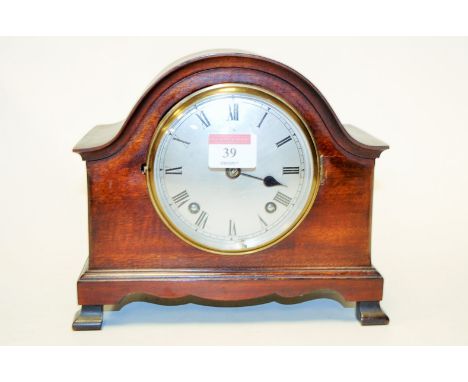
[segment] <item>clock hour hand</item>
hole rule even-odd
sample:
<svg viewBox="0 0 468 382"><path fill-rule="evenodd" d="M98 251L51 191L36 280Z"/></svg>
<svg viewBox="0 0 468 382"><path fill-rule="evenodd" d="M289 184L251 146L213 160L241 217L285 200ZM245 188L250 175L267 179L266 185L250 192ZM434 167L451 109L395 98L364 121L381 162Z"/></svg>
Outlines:
<svg viewBox="0 0 468 382"><path fill-rule="evenodd" d="M283 184L282 184L275 179L275 178L271 176L267 176L263 179L264 185L268 187L277 186L283 186Z"/></svg>
<svg viewBox="0 0 468 382"><path fill-rule="evenodd" d="M240 176L241 175L256 179L263 181L263 182L266 187L279 186L283 186L283 184L282 184L275 179L275 178L271 176L267 176L264 178L262 178L248 174L241 172Z"/></svg>

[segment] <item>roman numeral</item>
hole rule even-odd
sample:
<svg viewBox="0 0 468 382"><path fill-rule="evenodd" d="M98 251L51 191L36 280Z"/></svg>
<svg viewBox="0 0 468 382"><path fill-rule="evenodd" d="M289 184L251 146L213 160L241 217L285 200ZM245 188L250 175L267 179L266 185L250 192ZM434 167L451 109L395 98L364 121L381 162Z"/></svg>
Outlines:
<svg viewBox="0 0 468 382"><path fill-rule="evenodd" d="M291 136L289 136L285 138L276 143L277 148L281 147L283 145L288 142L292 140Z"/></svg>
<svg viewBox="0 0 468 382"><path fill-rule="evenodd" d="M201 111L196 114L196 115L199 119L205 128L209 127L210 125L210 123L205 114L203 111Z"/></svg>
<svg viewBox="0 0 468 382"><path fill-rule="evenodd" d="M169 168L165 169L165 174L180 175L182 175L182 167L176 167L174 168Z"/></svg>
<svg viewBox="0 0 468 382"><path fill-rule="evenodd" d="M286 207L289 205L292 200L290 197L280 192L277 192L277 193L273 200L274 200Z"/></svg>
<svg viewBox="0 0 468 382"><path fill-rule="evenodd" d="M264 227L267 227L267 224L264 220L259 214L258 217L261 223Z"/></svg>
<svg viewBox="0 0 468 382"><path fill-rule="evenodd" d="M185 190L172 197L172 199L177 206L179 208L186 203L189 199L189 195L186 190Z"/></svg>
<svg viewBox="0 0 468 382"><path fill-rule="evenodd" d="M208 218L208 214L204 211L203 210L197 219L195 223L199 228L203 228L204 229Z"/></svg>
<svg viewBox="0 0 468 382"><path fill-rule="evenodd" d="M257 127L260 128L261 126L268 114L268 112L265 112L265 113L258 124Z"/></svg>
<svg viewBox="0 0 468 382"><path fill-rule="evenodd" d="M236 236L237 232L236 234L236 229L235 222L231 220L229 220L229 236Z"/></svg>
<svg viewBox="0 0 468 382"><path fill-rule="evenodd" d="M174 140L182 143L188 145L190 145L190 142L186 141L174 136L173 139Z"/></svg>
<svg viewBox="0 0 468 382"><path fill-rule="evenodd" d="M289 174L299 174L299 167L283 167L283 173L284 175Z"/></svg>
<svg viewBox="0 0 468 382"><path fill-rule="evenodd" d="M239 118L239 109L238 104L232 104L234 105L229 105L229 119L232 120L236 120L236 122Z"/></svg>

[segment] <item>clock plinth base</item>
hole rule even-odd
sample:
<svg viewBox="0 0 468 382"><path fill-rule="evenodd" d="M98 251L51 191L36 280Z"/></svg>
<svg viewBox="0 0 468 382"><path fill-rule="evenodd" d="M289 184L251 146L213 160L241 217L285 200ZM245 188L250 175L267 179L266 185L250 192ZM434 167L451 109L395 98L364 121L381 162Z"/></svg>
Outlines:
<svg viewBox="0 0 468 382"><path fill-rule="evenodd" d="M361 301L356 303L356 318L360 321L361 325L365 326L376 325L387 325L389 322L389 318L381 308L378 301Z"/></svg>
<svg viewBox="0 0 468 382"><path fill-rule="evenodd" d="M73 330L77 331L100 330L102 326L103 318L103 305L83 305L81 309L77 312L74 320L72 326Z"/></svg>
<svg viewBox="0 0 468 382"><path fill-rule="evenodd" d="M383 278L372 266L358 267L320 267L286 268L193 269L88 269L87 264L78 281L78 303L84 307L77 315L73 324L73 330L100 330L103 318L103 305L124 305L129 302L138 301L156 302L166 305L175 305L189 303L200 303L204 305L223 306L243 306L275 301L282 303L296 303L319 297L333 298L346 303L356 302L356 315L362 325L377 325L388 324L388 318L380 308L379 302L382 298Z"/></svg>

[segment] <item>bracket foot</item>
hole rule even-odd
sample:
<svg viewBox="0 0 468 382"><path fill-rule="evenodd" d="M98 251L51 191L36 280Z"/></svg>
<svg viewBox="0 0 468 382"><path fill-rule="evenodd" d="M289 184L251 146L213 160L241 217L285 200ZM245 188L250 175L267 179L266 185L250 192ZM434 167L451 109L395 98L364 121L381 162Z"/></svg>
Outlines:
<svg viewBox="0 0 468 382"><path fill-rule="evenodd" d="M389 322L389 318L381 308L378 301L363 301L359 302L356 302L356 318L360 321L361 325L367 326L370 325L387 325Z"/></svg>
<svg viewBox="0 0 468 382"><path fill-rule="evenodd" d="M83 305L81 309L76 314L72 326L73 330L77 331L94 330L100 330L102 325L103 319L103 305Z"/></svg>

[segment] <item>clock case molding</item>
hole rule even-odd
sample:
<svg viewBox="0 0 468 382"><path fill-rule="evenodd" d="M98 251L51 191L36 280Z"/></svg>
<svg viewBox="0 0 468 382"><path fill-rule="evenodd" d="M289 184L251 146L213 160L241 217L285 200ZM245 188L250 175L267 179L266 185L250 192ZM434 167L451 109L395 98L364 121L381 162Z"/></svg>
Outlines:
<svg viewBox="0 0 468 382"><path fill-rule="evenodd" d="M86 161L88 192L89 240L89 258L78 281L78 303L82 306L73 323L74 330L101 329L103 305L121 306L132 301L149 301L171 304L194 302L215 305L244 305L274 300L285 303L297 302L320 296L332 297L343 303L355 301L357 318L365 325L389 323L379 306L383 292L383 278L371 264L371 226L374 161L389 146L355 127L342 125L330 106L315 86L299 73L282 64L260 56L241 53L216 53L192 58L169 69L151 85L137 103L125 121L116 124L95 126L73 149ZM220 83L238 83L259 86L283 98L301 114L314 138L320 160L320 184L314 204L302 223L286 238L268 249L248 255L222 255L204 252L180 240L164 225L152 205L144 173L149 147L156 127L167 111L182 99L196 91Z"/></svg>

